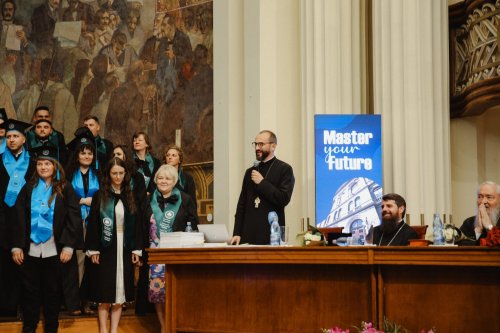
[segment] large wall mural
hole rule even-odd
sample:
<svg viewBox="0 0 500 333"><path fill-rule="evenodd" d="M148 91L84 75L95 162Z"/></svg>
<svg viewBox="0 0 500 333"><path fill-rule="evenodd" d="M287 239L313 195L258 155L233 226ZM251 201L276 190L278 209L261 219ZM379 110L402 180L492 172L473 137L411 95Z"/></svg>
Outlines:
<svg viewBox="0 0 500 333"><path fill-rule="evenodd" d="M137 1L115 0L2 0L2 32L0 44L0 107L6 108L10 116L30 123L35 106L48 105L53 112L54 128L62 132L69 142L75 130L86 116L95 115L100 119L103 136L116 144L131 144L132 133L139 130L147 132L151 138L154 154L160 158L165 147L172 143L180 144L184 151L184 165L193 172L198 180L198 200L202 202L200 214L202 218L211 211L213 172L213 21L212 0L141 0Z"/></svg>

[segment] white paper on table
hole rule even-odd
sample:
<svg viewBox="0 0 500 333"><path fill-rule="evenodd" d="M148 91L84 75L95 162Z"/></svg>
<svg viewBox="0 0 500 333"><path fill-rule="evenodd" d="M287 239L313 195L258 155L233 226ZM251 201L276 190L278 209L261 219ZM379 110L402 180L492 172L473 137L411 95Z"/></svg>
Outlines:
<svg viewBox="0 0 500 333"><path fill-rule="evenodd" d="M19 38L17 37L16 32L24 29L23 28L23 27L19 25L14 25L12 24L8 26L5 45L6 49L11 50L20 51L21 49L21 42Z"/></svg>
<svg viewBox="0 0 500 333"><path fill-rule="evenodd" d="M53 37L59 38L63 38L69 41L78 42L81 34L81 21L62 21L60 22L56 22L55 28L54 30Z"/></svg>

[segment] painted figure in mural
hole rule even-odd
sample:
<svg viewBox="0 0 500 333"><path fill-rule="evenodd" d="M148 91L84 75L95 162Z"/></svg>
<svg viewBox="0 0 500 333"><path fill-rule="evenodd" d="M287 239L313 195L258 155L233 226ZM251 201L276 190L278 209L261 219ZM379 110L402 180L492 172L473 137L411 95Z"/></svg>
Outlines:
<svg viewBox="0 0 500 333"><path fill-rule="evenodd" d="M63 21L84 21L86 25L93 22L94 14L94 10L92 6L79 0L68 0L68 7L63 11L62 18Z"/></svg>
<svg viewBox="0 0 500 333"><path fill-rule="evenodd" d="M74 75L70 83L69 87L75 101L76 112L79 118L80 113L81 103L84 89L90 82L93 76L90 68L91 62L89 59L79 59L74 67Z"/></svg>
<svg viewBox="0 0 500 333"><path fill-rule="evenodd" d="M138 54L141 50L144 44L145 40L145 34L141 26L140 15L140 11L136 10L129 10L126 20L125 24L120 27L120 32L124 33L127 39L128 43L134 50Z"/></svg>
<svg viewBox="0 0 500 333"><path fill-rule="evenodd" d="M119 82L118 78L114 72L106 74L103 80L103 86L104 90L100 97L96 105L94 105L90 113L90 116L95 116L100 120L101 134L102 138L106 138L106 131L105 133L106 125L106 120L112 93L119 86Z"/></svg>
<svg viewBox="0 0 500 333"><path fill-rule="evenodd" d="M213 147L213 141L209 139L213 134L213 128L208 124L213 124L213 70L208 64L208 50L203 44L198 44L195 49L193 62L186 86L185 99L185 108L182 126L182 132L184 144L187 147L193 152L200 153L206 152L208 147Z"/></svg>
<svg viewBox="0 0 500 333"><path fill-rule="evenodd" d="M277 136L269 130L262 130L255 138L254 145L257 163L252 167L247 169L244 176L242 188L236 209L234 230L231 244L247 243L264 245L270 243L270 226L268 220L268 213L275 210L280 225L285 225L285 207L290 202L294 186L295 180L292 167L288 164L276 158L275 151L277 144Z"/></svg>
<svg viewBox="0 0 500 333"><path fill-rule="evenodd" d="M97 26L95 28L94 33L94 37L97 48L96 51L98 51L109 44L113 35L113 31L110 26L110 15L108 11L103 9L99 9L95 14L96 18L95 22L97 22Z"/></svg>
<svg viewBox="0 0 500 333"><path fill-rule="evenodd" d="M417 233L409 225L405 223L404 219L406 211L406 201L401 195L393 193L385 194L382 198L382 223L373 229L373 244L381 246L402 246L409 245L409 239L417 239L418 237Z"/></svg>
<svg viewBox="0 0 500 333"><path fill-rule="evenodd" d="M8 51L9 51L11 59L7 61L12 67L15 72L15 77L14 92L11 85L11 94L25 87L29 78L29 72L26 64L25 57L34 57L36 54L36 46L29 40L24 28L19 21L15 18L16 10L16 4L14 0L4 0L1 5L2 11L1 24L2 28L0 40L0 62L2 62L6 59ZM7 33L8 30L13 28L16 27L16 38L18 38L20 42L20 50L8 50L6 45ZM8 84L5 80L4 84Z"/></svg>
<svg viewBox="0 0 500 333"><path fill-rule="evenodd" d="M65 137L70 137L77 128L77 121L78 117L73 96L62 80L63 76L63 69L58 62L53 62L51 58L42 59L41 67L41 71L45 73L48 72L47 79L40 94L39 102L38 103L42 105L48 105L52 113L52 117L53 127L61 131Z"/></svg>
<svg viewBox="0 0 500 333"><path fill-rule="evenodd" d="M32 27L31 35L33 42L37 49L37 58L41 59L46 58L52 58L54 55L56 44L53 35L56 22L60 20L60 0L46 0L46 2L35 9L31 17L31 29Z"/></svg>
<svg viewBox="0 0 500 333"><path fill-rule="evenodd" d="M106 57L96 57L92 63L91 69L93 76L88 85L84 89L81 102L80 109L79 120L78 124L82 124L85 118L90 115L92 109L98 102L100 97L104 90L104 78L106 75L108 66Z"/></svg>
<svg viewBox="0 0 500 333"><path fill-rule="evenodd" d="M101 49L101 50L96 58L101 57L105 57L107 61L108 65L107 72L115 72L120 80L120 82L125 82L127 72L132 63L138 58L133 48L127 44L127 38L123 32L117 31L113 35L110 44Z"/></svg>
<svg viewBox="0 0 500 333"><path fill-rule="evenodd" d="M139 92L139 87L144 79L144 65L140 60L133 63L129 69L126 82L122 85L114 90L112 94L106 119L106 128L105 130L107 139L111 141L115 144L126 144L130 139L130 134L140 130L143 123L143 110L144 100L143 95Z"/></svg>
<svg viewBox="0 0 500 333"><path fill-rule="evenodd" d="M104 1L100 7L102 9L108 11L115 11L119 16L122 21L125 21L127 16L127 7L126 0L106 0L108 1Z"/></svg>

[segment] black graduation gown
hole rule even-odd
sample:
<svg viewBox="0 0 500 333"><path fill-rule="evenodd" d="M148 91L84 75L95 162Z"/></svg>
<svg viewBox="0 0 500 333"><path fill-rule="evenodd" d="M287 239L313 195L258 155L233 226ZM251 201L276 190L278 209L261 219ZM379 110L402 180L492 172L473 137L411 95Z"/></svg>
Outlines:
<svg viewBox="0 0 500 333"><path fill-rule="evenodd" d="M154 182L154 177L156 173L161 165L161 163L158 159L151 155L153 159L153 170L150 175L147 162L145 161L140 160L134 156L134 160L136 164L137 170L141 169L142 168L147 171L146 175L150 177L150 181L148 186L146 188L147 193L151 194L153 193L156 186Z"/></svg>
<svg viewBox="0 0 500 333"><path fill-rule="evenodd" d="M4 300L0 303L0 315L5 314L16 315L20 289L17 271L17 266L12 260L11 250L12 246L13 222L16 221L15 210L14 206L9 208L4 202L4 200L10 177L3 163L1 162L2 154L0 154L0 299ZM28 182L36 168L34 162L30 159L28 168L24 178Z"/></svg>
<svg viewBox="0 0 500 333"><path fill-rule="evenodd" d="M117 252L116 221L114 221L112 242L109 247L104 247L101 242L102 225L102 221L100 217L100 205L102 190L99 190L94 194L88 219L88 223L85 244L87 250L100 251L100 264L94 264L90 263L85 269L88 274L89 290L89 300L101 303L114 303L116 298L116 270ZM123 264L124 284L126 301L130 301L134 300L134 268L131 257L133 250L142 250L142 229L140 219L141 215L139 207L135 215L135 224L132 230L127 230L127 222L125 220L124 233L133 233L133 240L135 244L128 247L124 239L128 238L124 234ZM126 199L121 198L126 211L128 206ZM113 195L110 199L114 200Z"/></svg>
<svg viewBox="0 0 500 333"><path fill-rule="evenodd" d="M184 171L183 172L183 173L185 180L184 188L182 188L179 181L176 183L175 187L182 191L190 196L195 205L195 208L197 208L196 188L194 180L192 176Z"/></svg>
<svg viewBox="0 0 500 333"><path fill-rule="evenodd" d="M83 229L81 219L80 210L76 194L70 184L66 184L62 195L56 195L55 201L53 227L53 234L59 254L63 247L69 247L73 249L79 249L83 248ZM33 189L29 184L26 184L21 191L15 204L16 220L13 225L12 242L12 247L22 248L27 255L31 241L30 237L31 231L31 201Z"/></svg>
<svg viewBox="0 0 500 333"><path fill-rule="evenodd" d="M10 178L4 165L1 161L2 159L2 154L0 154L0 247L4 249L9 250L12 248L10 240L12 222L15 221L15 211L14 207L9 207L5 204L4 200ZM27 183L28 183L34 172L36 168L36 165L34 161L30 159L29 165L26 173L24 177Z"/></svg>
<svg viewBox="0 0 500 333"><path fill-rule="evenodd" d="M274 157L266 163L261 163L258 168L264 178L260 184L256 185L251 179L251 173L254 167L247 169L244 176L242 188L238 202L235 218L235 224L233 234L241 237L240 243L261 244L269 244L270 240L270 226L268 220L268 216L269 212L274 211L278 214L278 220L280 225L285 225L285 206L290 202L295 182L292 166ZM255 207L255 200L258 196L260 200L258 207Z"/></svg>

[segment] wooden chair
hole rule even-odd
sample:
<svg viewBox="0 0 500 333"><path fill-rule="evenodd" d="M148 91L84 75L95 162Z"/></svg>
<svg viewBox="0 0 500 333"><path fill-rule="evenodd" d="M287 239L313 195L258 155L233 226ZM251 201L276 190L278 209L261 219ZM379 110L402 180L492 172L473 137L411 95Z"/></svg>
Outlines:
<svg viewBox="0 0 500 333"><path fill-rule="evenodd" d="M325 241L328 241L328 234L331 233L341 233L343 228L344 227L334 227L330 228L318 228L319 231L324 235L325 239Z"/></svg>
<svg viewBox="0 0 500 333"><path fill-rule="evenodd" d="M420 226L414 225L409 226L414 230L415 230L418 236L418 239L425 239L426 231L428 227L428 225Z"/></svg>

